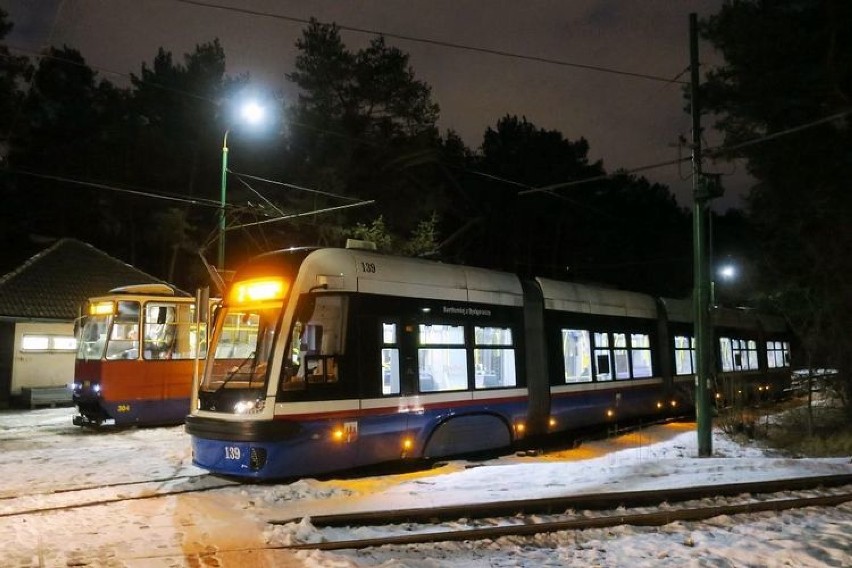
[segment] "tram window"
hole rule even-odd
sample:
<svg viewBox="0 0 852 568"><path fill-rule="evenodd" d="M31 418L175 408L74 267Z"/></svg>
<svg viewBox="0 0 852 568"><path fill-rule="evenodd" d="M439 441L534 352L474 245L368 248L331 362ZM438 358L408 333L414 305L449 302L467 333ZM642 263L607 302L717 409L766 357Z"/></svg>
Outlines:
<svg viewBox="0 0 852 568"><path fill-rule="evenodd" d="M382 323L382 345L381 350L382 394L386 395L399 394L400 390L399 354L398 337L397 339L398 327L396 323Z"/></svg>
<svg viewBox="0 0 852 568"><path fill-rule="evenodd" d="M651 377L653 373L652 366L652 361L649 335L633 333L630 337L631 349L632 377Z"/></svg>
<svg viewBox="0 0 852 568"><path fill-rule="evenodd" d="M734 357L732 341L729 337L720 337L719 342L719 351L721 362L722 372L730 372L734 370Z"/></svg>
<svg viewBox="0 0 852 568"><path fill-rule="evenodd" d="M780 341L767 341L767 364L769 368L780 368L789 366L789 343Z"/></svg>
<svg viewBox="0 0 852 568"><path fill-rule="evenodd" d="M748 340L736 338L720 337L720 352L723 371L732 371L755 370L759 368L757 348L757 342L754 340Z"/></svg>
<svg viewBox="0 0 852 568"><path fill-rule="evenodd" d="M746 344L747 356L747 368L751 370L758 370L759 368L757 348L757 342L754 340L748 340Z"/></svg>
<svg viewBox="0 0 852 568"><path fill-rule="evenodd" d="M611 356L609 346L609 333L596 332L594 335L595 347L595 356L596 370L595 379L598 381L607 381L612 380L611 367Z"/></svg>
<svg viewBox="0 0 852 568"><path fill-rule="evenodd" d="M572 383L590 382L592 380L591 373L591 350L588 330L582 330L562 329L562 346L565 374L565 383Z"/></svg>
<svg viewBox="0 0 852 568"><path fill-rule="evenodd" d="M200 349L199 357L206 356L206 324L199 324L196 331L195 305L188 303L173 304L153 303L147 303L145 310L144 339L143 352L145 359L188 359L194 357L196 348ZM201 345L198 344L198 336L201 336Z"/></svg>
<svg viewBox="0 0 852 568"><path fill-rule="evenodd" d="M173 357L174 344L177 338L177 309L176 305L150 302L146 304L144 330L143 355L145 359L164 359Z"/></svg>
<svg viewBox="0 0 852 568"><path fill-rule="evenodd" d="M427 325L422 323L419 327L419 343L421 347L418 351L419 381L419 391L425 392L463 390L468 388L467 354L464 341L464 330L463 326L437 324Z"/></svg>
<svg viewBox="0 0 852 568"><path fill-rule="evenodd" d="M114 318L106 352L106 359L138 359L139 347L139 320L140 306L138 301L118 301L117 306L117 313Z"/></svg>
<svg viewBox="0 0 852 568"><path fill-rule="evenodd" d="M675 371L676 375L682 375L693 374L695 366L694 363L695 355L694 338L686 336L675 336L674 341Z"/></svg>
<svg viewBox="0 0 852 568"><path fill-rule="evenodd" d="M292 328L286 352L288 356L283 368L281 386L282 390L292 390L305 388L305 383L335 383L339 380L338 361L343 352L346 309L346 300L345 296L329 295L321 295L314 298L303 298L301 307L306 306L313 309L296 309L302 320L295 321Z"/></svg>
<svg viewBox="0 0 852 568"><path fill-rule="evenodd" d="M616 379L630 379L630 371L628 358L627 341L627 335L623 333L613 333L612 335L613 339L615 370Z"/></svg>
<svg viewBox="0 0 852 568"><path fill-rule="evenodd" d="M475 385L476 389L489 388L510 387L516 385L515 353L513 346L512 333L510 328L474 327L474 343Z"/></svg>

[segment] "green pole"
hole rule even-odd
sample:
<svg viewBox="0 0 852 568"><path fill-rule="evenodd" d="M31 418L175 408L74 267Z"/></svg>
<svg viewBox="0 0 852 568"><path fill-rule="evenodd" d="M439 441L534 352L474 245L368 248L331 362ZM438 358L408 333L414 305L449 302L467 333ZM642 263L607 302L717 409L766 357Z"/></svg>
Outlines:
<svg viewBox="0 0 852 568"><path fill-rule="evenodd" d="M710 383L712 363L712 337L709 318L710 290L707 244L707 205L709 198L709 189L702 172L698 58L697 16L694 12L690 16L690 56L691 84L693 189L694 197L693 220L694 276L694 327L696 358L696 370L695 396L698 445L698 453L700 457L708 457L712 455L712 421L710 399Z"/></svg>
<svg viewBox="0 0 852 568"><path fill-rule="evenodd" d="M218 255L217 266L220 272L224 270L225 264L225 214L227 183L228 153L227 141L228 131L226 130L223 140L222 155L221 178L221 192L218 223L218 231L219 235L218 242Z"/></svg>

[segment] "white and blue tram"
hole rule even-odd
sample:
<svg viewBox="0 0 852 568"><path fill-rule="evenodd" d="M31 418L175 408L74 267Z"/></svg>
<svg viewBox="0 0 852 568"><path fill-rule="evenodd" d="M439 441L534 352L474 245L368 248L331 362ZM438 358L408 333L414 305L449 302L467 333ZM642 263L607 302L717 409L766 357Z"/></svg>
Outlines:
<svg viewBox="0 0 852 568"><path fill-rule="evenodd" d="M205 369L186 423L196 465L218 474L260 479L311 475L408 458L436 458L509 447L527 438L611 422L680 415L691 411L694 355L691 324L684 302L662 300L636 293L544 279L523 280L509 273L385 255L360 248L283 250L261 255L238 270L218 311ZM740 371L748 371L750 383L739 388L771 387L775 393L789 378L789 340L781 328L766 330L731 319L719 338L738 350L725 379L735 380ZM752 370L751 348L759 359Z"/></svg>

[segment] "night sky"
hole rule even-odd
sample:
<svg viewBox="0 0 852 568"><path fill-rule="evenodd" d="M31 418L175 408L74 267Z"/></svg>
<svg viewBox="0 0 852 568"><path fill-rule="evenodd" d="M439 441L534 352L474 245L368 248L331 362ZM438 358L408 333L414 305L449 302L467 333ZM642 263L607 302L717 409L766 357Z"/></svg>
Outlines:
<svg viewBox="0 0 852 568"><path fill-rule="evenodd" d="M689 12L704 17L717 12L724 0L550 0L546 1L400 0L343 1L321 0L203 0L210 3L306 20L311 17L343 26L575 64L605 68L668 79L689 80ZM679 84L389 37L387 42L410 54L415 77L431 85L433 98L441 107L439 127L457 131L469 147L478 147L485 129L507 114L525 117L539 128L558 130L571 140L584 137L590 142L590 159L602 159L606 170L637 168L678 158L677 137L691 138L689 119ZM219 37L227 57L229 74L249 72L254 82L293 96L293 87L283 75L292 70L296 44L305 23L204 7L171 0L0 0L16 27L7 39L10 48L37 51L48 44L77 48L99 75L118 85L127 85L126 73L138 73L143 62L151 63L159 46L172 52L178 62L197 45ZM692 206L690 164L641 172L647 179L667 184L683 206ZM705 171L725 173L726 196L715 205L721 209L741 204L738 195L747 182L742 164L705 162ZM341 37L350 49L364 47L373 36L367 33L342 30ZM701 43L700 56L704 66L719 61L709 45ZM705 118L705 144L712 145L720 141Z"/></svg>

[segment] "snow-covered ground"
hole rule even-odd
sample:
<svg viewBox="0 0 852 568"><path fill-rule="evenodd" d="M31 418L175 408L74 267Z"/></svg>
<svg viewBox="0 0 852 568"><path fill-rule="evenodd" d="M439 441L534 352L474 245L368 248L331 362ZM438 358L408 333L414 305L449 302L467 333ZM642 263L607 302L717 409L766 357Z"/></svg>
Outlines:
<svg viewBox="0 0 852 568"><path fill-rule="evenodd" d="M714 458L697 458L695 424L666 424L539 457L512 455L485 462L452 461L429 470L360 478L306 479L284 484L242 485L208 475L191 465L189 441L182 427L139 429L99 434L71 426L72 408L0 412L0 567L161 567L238 566L381 567L626 566L633 568L665 566L852 566L852 502L837 507L719 517L706 522L676 522L660 527L620 527L555 533L532 537L326 552L285 550L283 544L403 533L417 527L321 529L312 525L309 518L320 514L421 507L587 493L690 486L709 482L726 483L852 472L851 458L789 459L735 443L716 430L713 439ZM291 524L272 525L269 520L299 519Z"/></svg>

